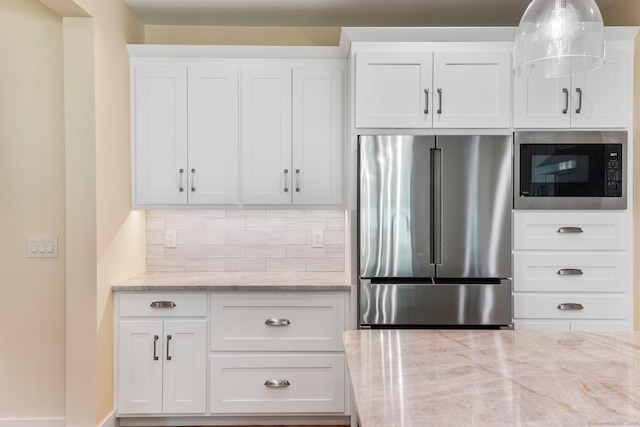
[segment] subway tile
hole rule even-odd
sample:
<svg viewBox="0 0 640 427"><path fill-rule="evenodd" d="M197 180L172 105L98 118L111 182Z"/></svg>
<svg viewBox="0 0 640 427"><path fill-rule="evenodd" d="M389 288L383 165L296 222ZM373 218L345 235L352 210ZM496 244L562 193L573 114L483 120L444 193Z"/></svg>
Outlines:
<svg viewBox="0 0 640 427"><path fill-rule="evenodd" d="M227 210L226 213L227 217L266 217L267 215L267 211L265 210Z"/></svg>
<svg viewBox="0 0 640 427"><path fill-rule="evenodd" d="M307 271L344 271L344 258L308 258L307 261Z"/></svg>
<svg viewBox="0 0 640 427"><path fill-rule="evenodd" d="M327 228L325 229L330 230L337 231L341 231L345 230L345 221L344 217L339 217L341 218L326 218Z"/></svg>
<svg viewBox="0 0 640 427"><path fill-rule="evenodd" d="M329 217L344 218L344 210L310 210L307 214L308 217L322 217L327 218Z"/></svg>
<svg viewBox="0 0 640 427"><path fill-rule="evenodd" d="M222 230L226 231L231 230L246 230L246 219L242 217L236 217L230 218L225 217L221 218L214 218L206 220L206 230Z"/></svg>
<svg viewBox="0 0 640 427"><path fill-rule="evenodd" d="M146 256L149 258L149 257L154 258L160 258L164 257L164 244L147 244Z"/></svg>
<svg viewBox="0 0 640 427"><path fill-rule="evenodd" d="M147 271L185 271L185 258L151 258L147 257Z"/></svg>
<svg viewBox="0 0 640 427"><path fill-rule="evenodd" d="M164 230L160 230L156 231L148 231L147 234L147 245L164 245L165 238L165 234Z"/></svg>
<svg viewBox="0 0 640 427"><path fill-rule="evenodd" d="M307 242L306 231L266 231L266 243L270 245L277 245L300 244L306 244Z"/></svg>
<svg viewBox="0 0 640 427"><path fill-rule="evenodd" d="M247 256L247 251L245 246L241 245L228 245L225 244L221 245L207 245L205 255L209 258L216 258L239 257L243 257Z"/></svg>
<svg viewBox="0 0 640 427"><path fill-rule="evenodd" d="M326 247L326 256L334 258L335 257L340 257L344 258L345 256L345 245L343 244L327 244Z"/></svg>
<svg viewBox="0 0 640 427"><path fill-rule="evenodd" d="M183 235L184 237L184 244L225 244L225 231L207 230L189 230L182 233L178 233L178 236Z"/></svg>
<svg viewBox="0 0 640 427"><path fill-rule="evenodd" d="M266 216L272 218L281 217L288 218L292 218L297 217L302 218L307 217L307 212L309 211L303 210L268 210Z"/></svg>
<svg viewBox="0 0 640 427"><path fill-rule="evenodd" d="M219 218L226 217L226 210L215 210L203 209L201 210L187 210L185 214L188 218L205 218L203 219L212 218Z"/></svg>
<svg viewBox="0 0 640 427"><path fill-rule="evenodd" d="M287 224L287 219L283 218L247 218L246 227L247 230L286 230Z"/></svg>
<svg viewBox="0 0 640 427"><path fill-rule="evenodd" d="M170 217L184 217L185 215L185 211L183 210L148 210L147 213L147 218L152 217L161 217L165 218Z"/></svg>
<svg viewBox="0 0 640 427"><path fill-rule="evenodd" d="M151 217L146 219L146 228L147 232L152 231L164 231L165 229L165 220L164 218L156 217Z"/></svg>
<svg viewBox="0 0 640 427"><path fill-rule="evenodd" d="M327 244L345 244L345 231L331 231L329 230L324 232L324 243Z"/></svg>
<svg viewBox="0 0 640 427"><path fill-rule="evenodd" d="M266 271L266 258L226 258L225 261L226 266L225 270L231 272L239 272Z"/></svg>
<svg viewBox="0 0 640 427"><path fill-rule="evenodd" d="M286 248L287 258L291 258L302 257L307 258L326 257L326 248L313 248L308 245L287 245Z"/></svg>
<svg viewBox="0 0 640 427"><path fill-rule="evenodd" d="M164 256L167 258L183 257L184 258L205 258L205 245L177 245L177 248L164 248Z"/></svg>
<svg viewBox="0 0 640 427"><path fill-rule="evenodd" d="M170 230L179 230L183 231L196 230L204 230L206 227L206 220L203 218L193 218L186 217L182 218L165 218L165 229Z"/></svg>
<svg viewBox="0 0 640 427"><path fill-rule="evenodd" d="M225 240L226 244L233 245L265 244L266 243L267 237L266 232L262 231L225 231Z"/></svg>
<svg viewBox="0 0 640 427"><path fill-rule="evenodd" d="M221 272L225 271L226 264L224 259L220 258L190 258L186 259L185 266L185 271L202 271Z"/></svg>
<svg viewBox="0 0 640 427"><path fill-rule="evenodd" d="M287 218L287 230L326 230L326 218Z"/></svg>
<svg viewBox="0 0 640 427"><path fill-rule="evenodd" d="M267 271L306 271L307 263L306 258L267 258Z"/></svg>
<svg viewBox="0 0 640 427"><path fill-rule="evenodd" d="M251 245L246 247L246 256L249 257L279 258L283 258L286 257L286 247L282 245Z"/></svg>

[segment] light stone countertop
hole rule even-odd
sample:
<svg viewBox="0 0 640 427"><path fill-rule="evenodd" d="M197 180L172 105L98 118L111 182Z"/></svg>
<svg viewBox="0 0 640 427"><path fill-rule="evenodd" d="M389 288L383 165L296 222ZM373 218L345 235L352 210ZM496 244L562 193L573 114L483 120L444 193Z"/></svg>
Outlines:
<svg viewBox="0 0 640 427"><path fill-rule="evenodd" d="M113 291L235 291L239 290L250 291L276 291L280 290L295 291L350 291L351 285L346 272L240 272L236 273L224 272L146 272L111 286Z"/></svg>
<svg viewBox="0 0 640 427"><path fill-rule="evenodd" d="M345 332L343 338L361 427L420 426L489 426L493 427L534 426L640 426L640 332L613 332L609 333L455 330L360 330Z"/></svg>

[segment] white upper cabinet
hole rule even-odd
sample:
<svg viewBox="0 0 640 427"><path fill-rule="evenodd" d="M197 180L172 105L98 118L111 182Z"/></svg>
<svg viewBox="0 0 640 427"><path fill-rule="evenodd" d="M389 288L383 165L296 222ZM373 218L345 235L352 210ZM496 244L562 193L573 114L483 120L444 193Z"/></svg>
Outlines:
<svg viewBox="0 0 640 427"><path fill-rule="evenodd" d="M355 84L356 88L355 105L356 127L363 128L387 127L410 128L432 127L433 108L431 104L432 90L433 56L431 52L422 53L418 52L362 51L355 54L356 70Z"/></svg>
<svg viewBox="0 0 640 427"><path fill-rule="evenodd" d="M319 66L306 68L286 67L255 67L242 69L242 204L295 205L338 205L342 203L342 67Z"/></svg>
<svg viewBox="0 0 640 427"><path fill-rule="evenodd" d="M433 128L509 128L511 123L511 52L438 52L434 54L434 105Z"/></svg>
<svg viewBox="0 0 640 427"><path fill-rule="evenodd" d="M164 65L160 66L135 66L134 129L134 205L234 204L238 202L238 69L231 67Z"/></svg>
<svg viewBox="0 0 640 427"><path fill-rule="evenodd" d="M356 53L355 90L355 124L359 128L509 128L511 120L511 51L405 52L381 51L361 51Z"/></svg>
<svg viewBox="0 0 640 427"><path fill-rule="evenodd" d="M527 79L515 76L514 85L515 99L514 126L520 128L623 128L628 126L629 95L629 52L622 50L607 49L604 65L597 70L579 75L554 79Z"/></svg>
<svg viewBox="0 0 640 427"><path fill-rule="evenodd" d="M186 180L187 174L187 68L183 66L139 66L134 69L133 80L135 84L133 101L135 118L133 122L133 149L135 175L134 186L134 205L157 204L187 204Z"/></svg>
<svg viewBox="0 0 640 427"><path fill-rule="evenodd" d="M239 134L238 69L234 67L219 67L198 66L188 68L188 167L189 177L188 200L189 204L237 204L239 199L238 176Z"/></svg>

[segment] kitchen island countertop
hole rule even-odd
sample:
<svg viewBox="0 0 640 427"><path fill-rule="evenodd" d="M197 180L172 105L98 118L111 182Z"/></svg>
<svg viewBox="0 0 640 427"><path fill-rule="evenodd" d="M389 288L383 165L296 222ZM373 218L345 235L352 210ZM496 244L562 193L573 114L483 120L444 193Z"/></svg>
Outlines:
<svg viewBox="0 0 640 427"><path fill-rule="evenodd" d="M345 348L361 427L432 426L640 426L640 332L622 332L602 333L467 330L358 330L344 332Z"/></svg>
<svg viewBox="0 0 640 427"><path fill-rule="evenodd" d="M207 272L146 272L111 286L113 291L235 291L239 290L252 291L276 291L280 290L295 291L349 291L351 287L348 276L343 272Z"/></svg>

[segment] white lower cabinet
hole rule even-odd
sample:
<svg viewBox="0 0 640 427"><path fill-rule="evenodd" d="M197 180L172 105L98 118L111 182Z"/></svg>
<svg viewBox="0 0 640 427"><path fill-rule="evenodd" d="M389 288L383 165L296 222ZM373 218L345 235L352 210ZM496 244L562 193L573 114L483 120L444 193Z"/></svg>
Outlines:
<svg viewBox="0 0 640 427"><path fill-rule="evenodd" d="M207 326L205 312L198 313L196 305L191 316L201 316L201 318L173 318L181 313L173 309L183 306L181 296L147 294L126 294L119 297L121 318L117 319L117 413L121 415L132 414L204 414L206 410L206 348ZM201 301L200 308L206 308L206 296L199 295ZM157 311L149 313L148 308L154 305L158 307L150 309Z"/></svg>
<svg viewBox="0 0 640 427"><path fill-rule="evenodd" d="M188 417L202 425L219 425L220 419L238 425L256 425L266 417L291 418L296 422L321 424L324 417L348 423L350 411L350 389L342 340L342 335L348 324L349 293L337 291L201 292L125 292L115 292L115 391L116 413L123 425L180 425ZM155 424L159 417L167 419Z"/></svg>
<svg viewBox="0 0 640 427"><path fill-rule="evenodd" d="M342 338L347 322L347 295L343 293L317 292L264 292L246 293L212 293L210 308L210 412L222 414L302 414L318 414L349 415L349 395Z"/></svg>
<svg viewBox="0 0 640 427"><path fill-rule="evenodd" d="M626 212L578 212L516 211L514 215L514 268L513 272L514 288L514 329L526 330L605 331L628 330L632 328L632 307L631 303L632 279L628 266L632 264L629 256L627 236L629 217Z"/></svg>

